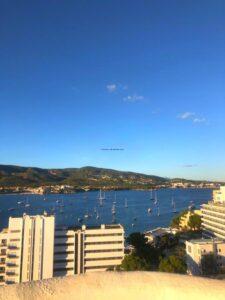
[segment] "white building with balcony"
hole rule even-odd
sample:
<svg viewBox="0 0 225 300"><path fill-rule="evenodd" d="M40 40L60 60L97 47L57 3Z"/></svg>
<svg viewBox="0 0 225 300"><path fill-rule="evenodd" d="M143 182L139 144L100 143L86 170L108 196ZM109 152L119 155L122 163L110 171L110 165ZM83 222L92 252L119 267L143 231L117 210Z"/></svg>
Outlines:
<svg viewBox="0 0 225 300"><path fill-rule="evenodd" d="M124 256L124 229L120 224L116 225L106 225L102 224L101 226L92 227L88 227L84 225L80 228L57 228L55 232L54 261L54 276L63 276L94 271L104 271L108 269L112 269L121 264Z"/></svg>
<svg viewBox="0 0 225 300"><path fill-rule="evenodd" d="M219 190L214 190L213 193L213 201L209 201L207 204L203 204L201 208L202 214L202 218L203 236L207 238L208 237L216 237L225 240L225 186L221 186Z"/></svg>
<svg viewBox="0 0 225 300"><path fill-rule="evenodd" d="M103 225L96 227L87 227L84 225L81 227L65 227L55 228L55 216L42 215L32 216L25 215L20 218L9 217L9 227L0 232L0 285L24 282L49 278L56 276L64 276L94 271L103 271L116 268L116 266L120 265L124 256L124 229L120 224L116 225Z"/></svg>

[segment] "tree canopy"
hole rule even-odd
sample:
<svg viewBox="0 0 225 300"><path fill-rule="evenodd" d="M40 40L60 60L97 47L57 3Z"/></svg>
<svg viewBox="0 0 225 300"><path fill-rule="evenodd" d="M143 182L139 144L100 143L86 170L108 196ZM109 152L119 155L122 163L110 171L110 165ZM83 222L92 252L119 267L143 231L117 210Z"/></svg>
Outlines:
<svg viewBox="0 0 225 300"><path fill-rule="evenodd" d="M161 259L159 266L159 271L164 272L172 273L176 273L185 274L187 268L185 262L180 258L176 256L172 255L167 258Z"/></svg>
<svg viewBox="0 0 225 300"><path fill-rule="evenodd" d="M202 220L201 222L201 217L199 215L195 214L191 215L188 222L188 227L189 225L190 229L195 230L200 230L201 228Z"/></svg>

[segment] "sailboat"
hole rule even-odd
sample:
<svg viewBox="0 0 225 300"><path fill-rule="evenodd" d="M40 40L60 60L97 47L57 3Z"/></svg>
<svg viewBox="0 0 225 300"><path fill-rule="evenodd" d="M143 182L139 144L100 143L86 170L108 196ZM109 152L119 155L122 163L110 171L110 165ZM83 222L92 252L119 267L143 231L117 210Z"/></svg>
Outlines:
<svg viewBox="0 0 225 300"><path fill-rule="evenodd" d="M88 211L84 216L85 219L88 219L89 217Z"/></svg>
<svg viewBox="0 0 225 300"><path fill-rule="evenodd" d="M105 198L104 194L102 194L101 188L99 194L99 200L101 208L103 205L103 201Z"/></svg>
<svg viewBox="0 0 225 300"><path fill-rule="evenodd" d="M28 198L26 201L25 207L30 207L30 205L28 201Z"/></svg>
<svg viewBox="0 0 225 300"><path fill-rule="evenodd" d="M128 208L127 199L125 199L125 208Z"/></svg>
<svg viewBox="0 0 225 300"><path fill-rule="evenodd" d="M158 202L157 196L157 192L155 190L155 197L154 204L156 205Z"/></svg>
<svg viewBox="0 0 225 300"><path fill-rule="evenodd" d="M101 189L100 188L99 196L99 200L105 200L105 194L103 191L103 194Z"/></svg>
<svg viewBox="0 0 225 300"><path fill-rule="evenodd" d="M115 191L113 204L116 204L116 191Z"/></svg>
<svg viewBox="0 0 225 300"><path fill-rule="evenodd" d="M172 196L172 199L171 204L173 209L173 213L176 213L177 212L174 199Z"/></svg>
<svg viewBox="0 0 225 300"><path fill-rule="evenodd" d="M116 212L115 204L113 204L112 209L113 210L111 210L113 215L117 213Z"/></svg>
<svg viewBox="0 0 225 300"><path fill-rule="evenodd" d="M157 216L161 216L160 215L159 205L158 208Z"/></svg>

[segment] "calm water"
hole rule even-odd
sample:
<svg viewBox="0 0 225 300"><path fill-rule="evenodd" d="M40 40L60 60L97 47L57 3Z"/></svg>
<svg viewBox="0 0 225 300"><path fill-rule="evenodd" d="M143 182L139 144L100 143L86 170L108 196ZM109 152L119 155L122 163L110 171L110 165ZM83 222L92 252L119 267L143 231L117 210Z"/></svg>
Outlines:
<svg viewBox="0 0 225 300"><path fill-rule="evenodd" d="M83 218L83 224L92 225L97 225L103 223L107 223L118 222L124 225L127 234L133 231L142 231L160 226L169 226L171 219L176 215L172 212L171 199L173 195L176 205L177 212L182 211L190 205L192 200L197 208L203 203L211 199L212 193L211 189L162 189L157 192L160 215L158 217L158 207L150 200L151 196L149 191L116 191L116 201L114 191L106 192L106 198L103 202L103 206L100 208L98 197L99 193L96 191L64 195L60 194L42 195L0 195L0 228L7 227L9 216L21 216L25 212L28 214L42 214L44 210L50 213L54 208L55 212L57 225L82 225L78 222L78 218ZM114 220L111 211L112 207L114 201L115 201L116 213ZM83 216L87 213L92 216L86 220ZM152 208L152 213L148 214L147 209ZM96 219L95 209L99 215L99 219ZM128 208L125 208L125 199L127 199ZM30 203L30 207L25 207L26 202ZM8 208L15 208L15 211L9 211ZM18 202L23 200L24 204L18 204ZM60 203L65 206L60 208Z"/></svg>

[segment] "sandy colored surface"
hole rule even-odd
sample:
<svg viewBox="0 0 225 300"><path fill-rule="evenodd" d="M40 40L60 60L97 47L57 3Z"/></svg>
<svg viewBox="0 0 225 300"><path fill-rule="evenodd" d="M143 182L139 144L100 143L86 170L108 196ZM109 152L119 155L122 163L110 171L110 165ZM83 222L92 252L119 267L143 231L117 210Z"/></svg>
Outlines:
<svg viewBox="0 0 225 300"><path fill-rule="evenodd" d="M66 300L70 299L85 300L92 300L99 299L114 300L118 299L129 300L145 299L158 300L196 300L215 300L225 300L225 281L213 280L196 277L176 275L172 274L149 272L123 272L119 273L115 272L100 272L76 276L72 276L60 278L55 278L47 280L8 286L0 287L0 300L17 299L30 300L51 299Z"/></svg>

